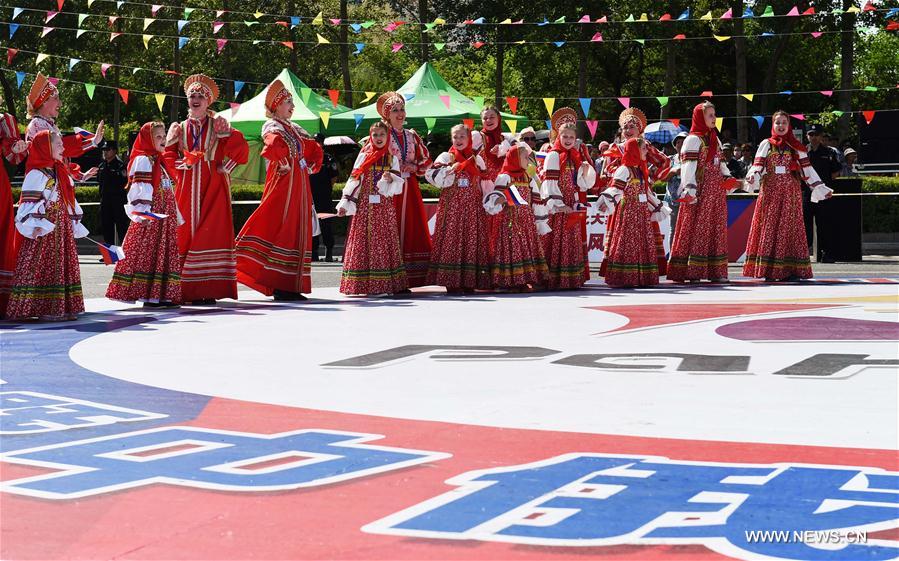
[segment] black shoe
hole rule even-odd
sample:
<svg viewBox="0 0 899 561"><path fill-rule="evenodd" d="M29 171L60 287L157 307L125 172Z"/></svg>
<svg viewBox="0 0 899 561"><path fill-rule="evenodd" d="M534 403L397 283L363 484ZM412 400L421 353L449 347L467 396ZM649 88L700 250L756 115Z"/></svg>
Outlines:
<svg viewBox="0 0 899 561"><path fill-rule="evenodd" d="M163 305L159 303L149 302L144 302L143 305L144 308L158 308L163 307Z"/></svg>
<svg viewBox="0 0 899 561"><path fill-rule="evenodd" d="M190 305L197 306L212 306L216 305L216 299L201 299L190 302Z"/></svg>
<svg viewBox="0 0 899 561"><path fill-rule="evenodd" d="M296 292L284 291L277 289L273 291L273 297L275 301L303 301L308 299L302 294Z"/></svg>
<svg viewBox="0 0 899 561"><path fill-rule="evenodd" d="M325 262L334 262L333 251L332 249L328 249L326 253L325 259Z"/></svg>
<svg viewBox="0 0 899 561"><path fill-rule="evenodd" d="M313 262L318 262L319 260L319 255L316 253L312 253L311 260Z"/></svg>

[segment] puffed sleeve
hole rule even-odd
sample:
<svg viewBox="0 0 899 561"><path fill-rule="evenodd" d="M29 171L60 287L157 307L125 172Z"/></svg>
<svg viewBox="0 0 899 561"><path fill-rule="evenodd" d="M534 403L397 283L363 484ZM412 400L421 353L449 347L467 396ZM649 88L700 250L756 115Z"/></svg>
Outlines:
<svg viewBox="0 0 899 561"><path fill-rule="evenodd" d="M70 214L70 218L72 222L73 230L73 237L77 239L83 238L89 236L89 231L82 223L83 215L83 211L76 199L74 205L74 209L71 209Z"/></svg>
<svg viewBox="0 0 899 561"><path fill-rule="evenodd" d="M511 177L507 174L499 174L494 182L494 189L487 193L483 198L483 207L488 215L494 215L499 214L507 203L506 195L502 190L511 184Z"/></svg>
<svg viewBox="0 0 899 561"><path fill-rule="evenodd" d="M691 203L695 202L697 182L696 175L702 144L701 140L698 136L690 134L684 141L681 151L681 181L679 189L679 193L680 198L687 199L683 202Z"/></svg>
<svg viewBox="0 0 899 561"><path fill-rule="evenodd" d="M360 180L351 174L342 191L342 197L336 207L338 211L342 209L346 210L346 215L353 215L357 212L358 194L360 184ZM359 152L353 166L354 171L359 167L366 157L364 150Z"/></svg>
<svg viewBox="0 0 899 561"><path fill-rule="evenodd" d="M531 192L531 208L534 218L538 234L542 236L549 233L553 230L549 225L549 213L541 196L539 184L535 177L531 177L529 185Z"/></svg>
<svg viewBox="0 0 899 561"><path fill-rule="evenodd" d="M562 208L565 206L562 194L559 188L560 166L559 153L555 151L550 151L546 156L544 160L544 178L541 187L541 198L545 203L546 208L549 213L553 213L558 208Z"/></svg>
<svg viewBox="0 0 899 561"><path fill-rule="evenodd" d="M766 164L768 155L770 151L770 142L766 139L760 143L752 164L747 173L744 183L745 188L750 193L759 189L761 180L766 174Z"/></svg>
<svg viewBox="0 0 899 561"><path fill-rule="evenodd" d="M825 185L812 166L809 158L807 152L803 151L798 151L799 164L801 171L802 177L812 191L811 196L811 202L817 203L831 196L834 190Z"/></svg>
<svg viewBox="0 0 899 561"><path fill-rule="evenodd" d="M377 184L379 194L386 197L391 197L397 195L402 194L405 182L401 176L399 169L399 159L394 156L391 159L391 174L384 173Z"/></svg>
<svg viewBox="0 0 899 561"><path fill-rule="evenodd" d="M321 169L324 153L320 144L313 139L303 139L302 143L303 149L303 157L309 173L312 174L318 173Z"/></svg>
<svg viewBox="0 0 899 561"><path fill-rule="evenodd" d="M223 172L229 174L239 165L245 164L249 158L249 146L242 133L238 130L231 128L229 136L219 139L217 150L216 160L222 162L221 167Z"/></svg>
<svg viewBox="0 0 899 561"><path fill-rule="evenodd" d="M577 183L580 191L586 191L593 188L596 180L596 169L587 161L583 161L577 172Z"/></svg>
<svg viewBox="0 0 899 561"><path fill-rule="evenodd" d="M55 224L46 219L46 208L50 191L47 187L48 177L38 170L31 170L26 175L23 181L19 206L16 213L16 227L20 234L27 238L36 239L53 231Z"/></svg>
<svg viewBox="0 0 899 561"><path fill-rule="evenodd" d="M494 181L482 174L480 181L480 185L483 197L485 196L494 190ZM486 172L487 168L485 161L481 155L475 155L475 164L481 172Z"/></svg>
<svg viewBox="0 0 899 561"><path fill-rule="evenodd" d="M453 156L448 152L444 152L434 161L432 166L425 172L425 177L427 181L436 187L443 189L452 186L455 182L455 173L452 167L453 161Z"/></svg>
<svg viewBox="0 0 899 561"><path fill-rule="evenodd" d="M598 214L604 216L612 214L623 195L623 191L628 182L631 178L631 172L628 166L622 166L617 167L611 179L611 186L599 194L596 203L596 209Z"/></svg>
<svg viewBox="0 0 899 561"><path fill-rule="evenodd" d="M670 207L657 197L650 187L646 186L647 204L651 211L650 220L652 222L661 222L669 216L672 212Z"/></svg>
<svg viewBox="0 0 899 561"><path fill-rule="evenodd" d="M127 202L124 206L126 213L133 222L141 222L148 219L132 214L136 212L152 212L153 189L152 180L152 162L147 156L139 155L134 158L129 171L129 186L127 194Z"/></svg>

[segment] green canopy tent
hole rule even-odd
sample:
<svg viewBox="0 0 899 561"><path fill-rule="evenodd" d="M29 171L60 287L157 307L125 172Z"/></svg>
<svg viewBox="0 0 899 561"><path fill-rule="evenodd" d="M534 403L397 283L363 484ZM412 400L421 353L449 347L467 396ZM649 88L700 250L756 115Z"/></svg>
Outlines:
<svg viewBox="0 0 899 561"><path fill-rule="evenodd" d="M463 119L472 118L479 123L481 107L468 97L460 93L442 77L430 63L423 63L408 81L396 91L406 97L406 126L417 130L423 135L428 132L448 132L455 124L461 124ZM380 119L375 103L338 114L331 118L332 127L339 127L342 131L346 126L357 129L356 135L365 135L371 123ZM503 129L509 130L506 121L515 121L517 130L523 128L529 120L524 116L501 113Z"/></svg>
<svg viewBox="0 0 899 561"><path fill-rule="evenodd" d="M260 137L261 128L267 119L264 103L270 84L254 97L241 105L236 112L226 110L218 113L230 122L233 127L243 133L250 146L250 156L247 164L236 168L232 174L232 179L237 183L263 183L265 179L265 160L261 157L262 141ZM324 126L321 113L325 112L329 115L348 111L347 107L338 104L336 109L329 99L314 92L301 80L289 70L284 68L277 77L291 93L294 99L295 107L291 120L302 127L311 134L321 132L327 135L343 135L352 134L355 128L352 122L347 126L342 123L334 123L333 119L328 119L328 127Z"/></svg>

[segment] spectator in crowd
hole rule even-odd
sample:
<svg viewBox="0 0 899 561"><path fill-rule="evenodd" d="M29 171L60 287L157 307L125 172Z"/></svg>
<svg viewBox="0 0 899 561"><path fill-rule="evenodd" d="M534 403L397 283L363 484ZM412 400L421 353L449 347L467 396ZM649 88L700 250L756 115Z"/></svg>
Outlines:
<svg viewBox="0 0 899 561"><path fill-rule="evenodd" d="M842 167L844 164L844 160L843 151L839 147L839 137L833 136L826 132L824 132L822 136L823 138L823 143L832 149L836 153L838 161Z"/></svg>
<svg viewBox="0 0 899 561"><path fill-rule="evenodd" d="M127 183L127 177L126 164L117 156L117 143L112 140L104 140L100 145L103 159L98 167L97 179L99 184L101 229L104 240L107 244L121 245L131 221L126 214L124 206L127 202L127 192L125 188Z"/></svg>
<svg viewBox="0 0 899 561"><path fill-rule="evenodd" d="M309 176L315 211L319 213L337 213L333 200L332 191L337 179L337 164L333 157L325 151L324 153L321 167L318 173L314 173ZM312 261L319 261L319 246L322 241L326 251L325 261L333 262L334 237L332 219L322 219L320 223L321 235L314 237L312 243ZM315 139L323 149L325 136L321 133L317 133Z"/></svg>
<svg viewBox="0 0 899 561"><path fill-rule="evenodd" d="M530 148L529 157L530 165L535 167L528 172L533 173L536 168L536 158L535 154L537 150L537 142L536 131L531 127L526 127L518 134L518 141L526 145Z"/></svg>
<svg viewBox="0 0 899 561"><path fill-rule="evenodd" d="M859 175L854 169L854 165L857 160L857 152L852 148L850 147L845 149L843 153L844 161L841 175L845 177L856 177Z"/></svg>
<svg viewBox="0 0 899 561"><path fill-rule="evenodd" d="M833 179L837 177L842 170L835 151L822 142L824 130L820 124L812 124L806 133L809 142L808 147L808 156L812 166L823 183L829 187ZM816 215L826 213L826 210L822 211L830 201L825 200L815 204L810 203L811 189L803 188L803 210L807 242L811 249L813 243L815 226L814 222ZM820 251L817 257L820 262L832 262L834 260ZM823 229L819 231L819 245L828 246L831 240L822 239L822 233L827 230Z"/></svg>
<svg viewBox="0 0 899 561"><path fill-rule="evenodd" d="M744 143L741 148L741 163L744 169L748 171L751 166L752 166L755 152L752 145L748 143Z"/></svg>
<svg viewBox="0 0 899 561"><path fill-rule="evenodd" d="M594 162L594 167L598 175L601 175L602 173L605 162L605 158L603 157L603 153L607 151L610 146L609 142L605 141L601 141L598 146L597 150L598 154Z"/></svg>
<svg viewBox="0 0 899 561"><path fill-rule="evenodd" d="M736 178L741 178L745 176L745 170L743 170L741 162L735 156L734 146L730 143L723 144L722 150L723 158L732 176Z"/></svg>

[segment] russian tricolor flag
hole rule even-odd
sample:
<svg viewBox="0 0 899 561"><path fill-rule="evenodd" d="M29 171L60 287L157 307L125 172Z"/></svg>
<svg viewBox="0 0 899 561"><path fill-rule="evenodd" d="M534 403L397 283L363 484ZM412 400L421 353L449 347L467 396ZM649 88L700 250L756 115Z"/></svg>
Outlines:
<svg viewBox="0 0 899 561"><path fill-rule="evenodd" d="M519 206L526 205L527 201L523 198L517 189L513 186L508 186L501 189L501 191L504 195L506 199L508 205L513 206Z"/></svg>
<svg viewBox="0 0 899 561"><path fill-rule="evenodd" d="M161 221L168 216L165 214L156 214L151 212L133 211L132 215L145 218L156 221Z"/></svg>
<svg viewBox="0 0 899 561"><path fill-rule="evenodd" d="M110 245L96 242L104 262L107 265L112 265L125 258L125 254L123 250L120 246Z"/></svg>

